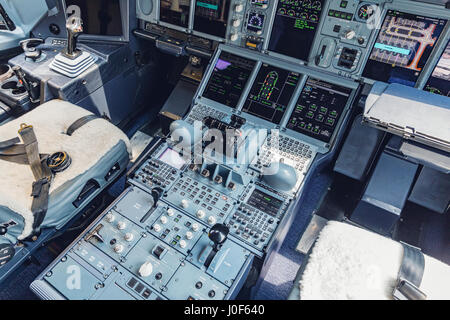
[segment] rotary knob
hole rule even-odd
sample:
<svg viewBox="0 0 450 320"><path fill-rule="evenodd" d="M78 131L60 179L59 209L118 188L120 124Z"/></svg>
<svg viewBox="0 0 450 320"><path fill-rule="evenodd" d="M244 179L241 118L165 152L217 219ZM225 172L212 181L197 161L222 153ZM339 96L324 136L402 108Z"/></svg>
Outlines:
<svg viewBox="0 0 450 320"><path fill-rule="evenodd" d="M205 216L205 212L204 211L200 209L199 211L198 209L196 216L197 214L197 217L201 219Z"/></svg>
<svg viewBox="0 0 450 320"><path fill-rule="evenodd" d="M162 224L166 224L168 220L166 216L162 216L160 219L160 221Z"/></svg>
<svg viewBox="0 0 450 320"><path fill-rule="evenodd" d="M190 240L194 237L193 236L192 232L188 231L186 233L186 239Z"/></svg>
<svg viewBox="0 0 450 320"><path fill-rule="evenodd" d="M159 224L155 224L154 223L153 228L156 232L160 232L161 230L161 226Z"/></svg>
<svg viewBox="0 0 450 320"><path fill-rule="evenodd" d="M181 201L181 206L186 209L186 207L187 209L189 205L189 201L185 199L184 199L182 200Z"/></svg>
<svg viewBox="0 0 450 320"><path fill-rule="evenodd" d="M117 253L119 253L123 252L124 248L125 247L121 244L116 244L113 248L113 250Z"/></svg>
<svg viewBox="0 0 450 320"><path fill-rule="evenodd" d="M235 12L239 13L243 11L244 7L242 4L239 4L235 6Z"/></svg>
<svg viewBox="0 0 450 320"><path fill-rule="evenodd" d="M111 223L112 222L115 220L115 216L111 213L108 213L105 218L106 218L106 221Z"/></svg>
<svg viewBox="0 0 450 320"><path fill-rule="evenodd" d="M343 36L344 38L349 40L353 39L356 35L356 32L353 30L348 30L344 32Z"/></svg>
<svg viewBox="0 0 450 320"><path fill-rule="evenodd" d="M212 225L216 223L216 218L213 216L209 216L208 218L208 222L211 226Z"/></svg>
<svg viewBox="0 0 450 320"><path fill-rule="evenodd" d="M140 267L138 271L139 275L142 277L146 277L150 276L153 271L153 267L151 263L152 262L146 261Z"/></svg>
<svg viewBox="0 0 450 320"><path fill-rule="evenodd" d="M126 233L124 237L125 240L129 242L133 241L134 237L135 236L131 233Z"/></svg>
<svg viewBox="0 0 450 320"><path fill-rule="evenodd" d="M169 216L173 216L175 212L172 208L168 208L167 211L167 215Z"/></svg>
<svg viewBox="0 0 450 320"><path fill-rule="evenodd" d="M117 225L117 228L120 230L122 230L126 228L126 223L123 221L119 221Z"/></svg>
<svg viewBox="0 0 450 320"><path fill-rule="evenodd" d="M181 240L179 243L179 244L181 248L185 248L187 246L187 242L185 240Z"/></svg>
<svg viewBox="0 0 450 320"><path fill-rule="evenodd" d="M238 34L234 34L236 33L232 34L231 33L230 40L233 41L237 41L238 39Z"/></svg>
<svg viewBox="0 0 450 320"><path fill-rule="evenodd" d="M198 231L199 227L200 226L196 223L193 223L192 225L192 229L194 232Z"/></svg>
<svg viewBox="0 0 450 320"><path fill-rule="evenodd" d="M241 20L239 19L234 19L232 23L233 27L237 27L236 28L240 26L241 24Z"/></svg>

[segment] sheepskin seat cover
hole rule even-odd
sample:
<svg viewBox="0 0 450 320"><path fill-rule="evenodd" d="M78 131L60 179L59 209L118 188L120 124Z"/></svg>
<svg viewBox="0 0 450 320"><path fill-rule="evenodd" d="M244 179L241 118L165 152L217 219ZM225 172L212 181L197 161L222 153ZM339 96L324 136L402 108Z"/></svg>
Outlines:
<svg viewBox="0 0 450 320"><path fill-rule="evenodd" d="M330 221L322 230L312 250L300 281L300 299L392 299L392 293L395 286L403 255L403 248L400 243L363 229L344 223ZM427 295L427 299L450 299L450 267L444 263L425 255L425 269L420 289Z"/></svg>
<svg viewBox="0 0 450 320"><path fill-rule="evenodd" d="M119 129L104 119L94 119L78 129L70 137L65 133L70 125L78 119L92 113L82 108L61 100L51 100L30 111L19 118L0 126L0 140L6 140L18 136L18 131L21 123L32 125L38 142L39 152L43 154L50 154L60 151L65 151L70 155L72 162L69 168L55 175L50 187L50 197L55 190L72 181L95 165L108 152L121 141L125 143L130 154L130 144L126 135ZM32 229L33 216L31 212L32 197L30 196L34 177L29 166L6 161L0 159L0 174L2 181L0 185L0 207L6 207L22 216L24 220L24 229L19 239L28 236Z"/></svg>

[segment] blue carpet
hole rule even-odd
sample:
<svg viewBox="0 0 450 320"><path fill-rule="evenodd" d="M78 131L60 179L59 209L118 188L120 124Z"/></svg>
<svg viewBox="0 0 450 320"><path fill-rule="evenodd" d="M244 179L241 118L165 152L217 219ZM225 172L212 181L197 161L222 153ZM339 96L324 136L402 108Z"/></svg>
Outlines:
<svg viewBox="0 0 450 320"><path fill-rule="evenodd" d="M34 255L41 265L33 264L24 264L19 267L12 276L9 277L5 282L0 285L0 300L36 300L37 298L31 291L29 287L31 283L40 273L44 271L45 267L51 263L56 258L55 254L51 252L45 247L44 247L37 250Z"/></svg>
<svg viewBox="0 0 450 320"><path fill-rule="evenodd" d="M322 174L312 178L310 182L308 190L306 190L305 199L293 222L279 251L275 256L269 268L268 272L254 299L263 300L286 300L293 286L293 282L304 257L303 255L295 250L302 233L306 228L313 211L317 206L320 199L331 180L331 176L326 174Z"/></svg>

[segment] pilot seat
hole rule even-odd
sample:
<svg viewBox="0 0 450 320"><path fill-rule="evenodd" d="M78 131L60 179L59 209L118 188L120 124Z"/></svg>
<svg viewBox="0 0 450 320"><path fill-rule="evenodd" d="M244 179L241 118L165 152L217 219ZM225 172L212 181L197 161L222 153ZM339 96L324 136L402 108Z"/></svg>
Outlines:
<svg viewBox="0 0 450 320"><path fill-rule="evenodd" d="M327 225L323 228L313 246L308 253L299 270L292 290L288 299L293 300L325 300L383 300L387 299L410 300L433 300L450 299L450 267L442 262L424 254L420 250L405 243L400 243L375 233L347 223L333 221L329 221Z"/></svg>
<svg viewBox="0 0 450 320"><path fill-rule="evenodd" d="M0 282L6 269L15 268L18 264L17 252L25 248L29 255L32 245L26 245L38 241L43 233L48 234L48 230L59 230L77 214L126 169L131 153L129 140L123 132L105 119L97 117L85 109L64 101L56 99L45 103L16 119L0 126L0 175L2 179L0 186ZM20 259L27 255L22 253Z"/></svg>

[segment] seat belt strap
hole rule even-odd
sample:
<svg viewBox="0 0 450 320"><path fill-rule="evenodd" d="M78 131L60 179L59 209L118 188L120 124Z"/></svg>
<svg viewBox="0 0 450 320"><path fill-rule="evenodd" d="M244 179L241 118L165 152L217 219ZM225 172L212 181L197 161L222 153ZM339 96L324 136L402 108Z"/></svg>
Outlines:
<svg viewBox="0 0 450 320"><path fill-rule="evenodd" d="M405 243L401 242L403 249L403 256L401 265L398 276L397 283L393 293L394 298L398 300L425 300L427 295L419 289L422 281L425 265L425 261L424 256L420 249Z"/></svg>
<svg viewBox="0 0 450 320"><path fill-rule="evenodd" d="M35 180L32 185L32 191L31 195L33 198L31 209L34 217L33 228L33 233L38 233L41 225L45 217L48 207L49 192L52 175L51 171L43 161L42 163L38 148L38 144L32 125L21 124L19 132L23 142L30 167L33 173Z"/></svg>
<svg viewBox="0 0 450 320"><path fill-rule="evenodd" d="M81 118L78 119L70 125L66 132L66 134L70 136L77 130L89 122L96 119L100 118L99 116L92 114L81 117Z"/></svg>
<svg viewBox="0 0 450 320"><path fill-rule="evenodd" d="M28 161L34 176L35 180L37 181L44 177L40 160L38 149L38 145L36 137L32 125L21 124L20 130L18 131L21 137L24 144L25 150L29 161Z"/></svg>
<svg viewBox="0 0 450 320"><path fill-rule="evenodd" d="M14 137L14 138L8 140L2 141L0 141L0 150L14 146L16 144L20 143L20 139L18 137Z"/></svg>

